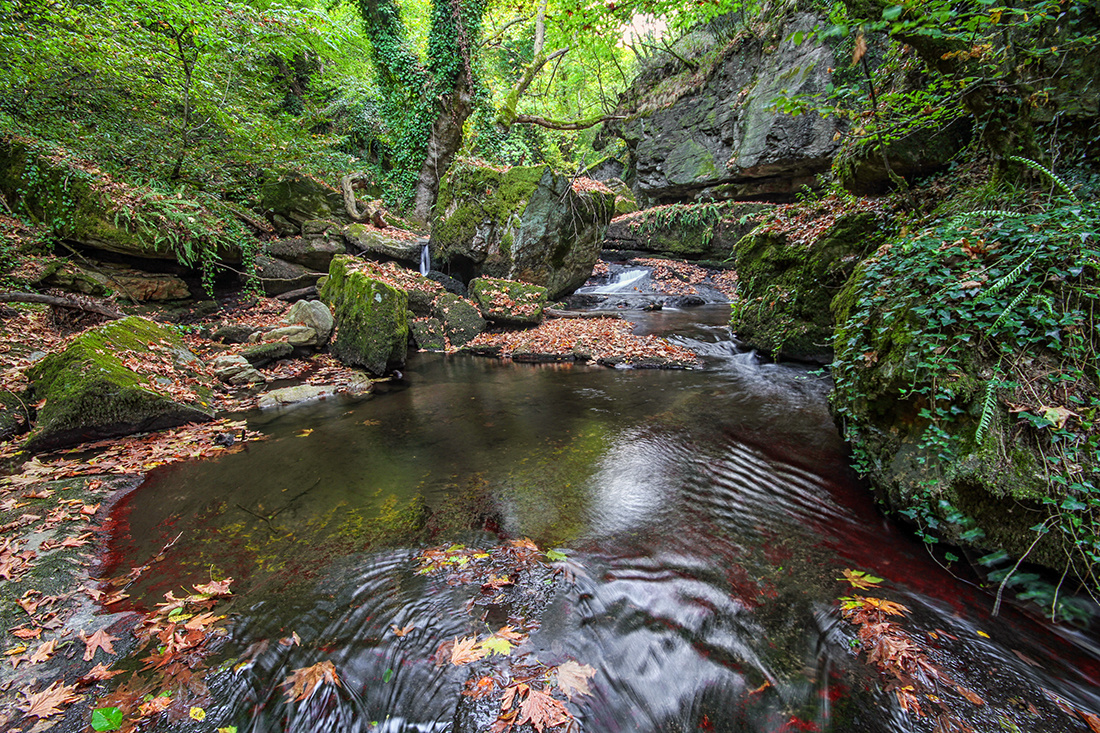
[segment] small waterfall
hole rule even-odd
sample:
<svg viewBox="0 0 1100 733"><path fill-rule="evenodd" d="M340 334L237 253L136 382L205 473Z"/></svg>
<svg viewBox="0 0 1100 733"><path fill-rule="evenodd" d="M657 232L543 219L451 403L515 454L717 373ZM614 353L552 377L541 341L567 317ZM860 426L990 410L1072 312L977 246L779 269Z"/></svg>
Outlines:
<svg viewBox="0 0 1100 733"><path fill-rule="evenodd" d="M421 244L420 269L420 274L426 277L430 270L430 256L428 243Z"/></svg>

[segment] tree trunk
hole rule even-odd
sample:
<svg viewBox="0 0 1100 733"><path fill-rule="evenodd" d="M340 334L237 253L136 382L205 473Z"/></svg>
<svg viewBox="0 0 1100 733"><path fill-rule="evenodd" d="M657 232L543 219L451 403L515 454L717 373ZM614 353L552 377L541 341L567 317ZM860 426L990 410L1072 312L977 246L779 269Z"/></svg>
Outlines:
<svg viewBox="0 0 1100 733"><path fill-rule="evenodd" d="M453 90L442 101L440 112L433 125L427 142L424 162L421 168L416 187L413 207L415 216L426 221L430 218L432 207L438 194L439 184L462 144L464 123L473 112L473 96L465 74L459 74Z"/></svg>

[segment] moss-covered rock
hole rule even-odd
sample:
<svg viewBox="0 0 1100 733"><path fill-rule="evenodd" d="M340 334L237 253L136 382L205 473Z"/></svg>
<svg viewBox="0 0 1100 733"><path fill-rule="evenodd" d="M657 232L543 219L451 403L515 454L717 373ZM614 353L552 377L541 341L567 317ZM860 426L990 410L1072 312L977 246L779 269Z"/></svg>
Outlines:
<svg viewBox="0 0 1100 733"><path fill-rule="evenodd" d="M433 305L433 313L441 322L444 334L454 348L464 345L485 330L486 322L479 312L477 307L469 300L450 293L443 293L436 298Z"/></svg>
<svg viewBox="0 0 1100 733"><path fill-rule="evenodd" d="M330 345L331 352L345 364L363 367L374 375L380 375L403 364L406 356L409 333L408 320L408 297L405 291L383 282L364 271L369 266L347 255L339 255L333 259L328 276L320 292L321 299L333 308L337 334Z"/></svg>
<svg viewBox="0 0 1100 733"><path fill-rule="evenodd" d="M442 322L437 318L424 317L410 320L409 325L412 341L418 349L429 351L443 351L446 345Z"/></svg>
<svg viewBox="0 0 1100 733"><path fill-rule="evenodd" d="M494 278L482 277L470 282L469 290L481 313L487 320L509 325L534 325L540 321L547 301L547 292L546 288L521 282Z"/></svg>
<svg viewBox="0 0 1100 733"><path fill-rule="evenodd" d="M913 130L903 137L889 143L886 152L893 174L908 179L929 175L947 167L953 157L970 142L972 121L968 118L962 118L948 125L934 123L930 126ZM837 172L842 186L853 193L863 195L883 193L893 186L876 142L863 144L859 149L838 158Z"/></svg>
<svg viewBox="0 0 1100 733"><path fill-rule="evenodd" d="M345 227L343 231L344 238L352 250L379 257L392 259L412 267L419 267L423 242L418 239L405 236L395 236L396 233L406 234L392 229L383 230L363 223L354 223Z"/></svg>
<svg viewBox="0 0 1100 733"><path fill-rule="evenodd" d="M730 322L739 338L757 348L782 357L827 363L831 360L834 323L830 303L864 256L878 245L884 236L873 213L862 212L838 217L834 224L819 237L804 245L794 243L784 234L759 230L742 238L734 248L734 258L739 280L739 299Z"/></svg>
<svg viewBox="0 0 1100 733"><path fill-rule="evenodd" d="M24 399L18 395L8 390L0 390L0 441L5 441L23 432L29 423L30 411Z"/></svg>
<svg viewBox="0 0 1100 733"><path fill-rule="evenodd" d="M584 187L574 186L570 178L556 173L548 165L499 169L467 162L454 166L442 183L435 210L431 244L432 258L468 279L482 275L520 280L545 287L553 299L574 291L588 278L597 259L606 228L614 212L614 193L599 183Z"/></svg>
<svg viewBox="0 0 1100 733"><path fill-rule="evenodd" d="M347 221L342 194L331 186L314 178L290 170L273 170L265 173L256 205L283 235L296 235L302 232L302 227L306 222L316 220Z"/></svg>
<svg viewBox="0 0 1100 733"><path fill-rule="evenodd" d="M721 261L728 258L735 244L757 226L770 205L754 203L710 204L673 204L651 208L615 217L609 226L604 244L604 249L650 252L678 259L697 261Z"/></svg>
<svg viewBox="0 0 1100 733"><path fill-rule="evenodd" d="M172 332L148 319L129 317L91 330L74 340L64 351L50 355L29 370L28 374L36 400L45 400L25 447L31 451L49 450L92 440L166 428L186 423L212 419L211 392L199 361Z"/></svg>

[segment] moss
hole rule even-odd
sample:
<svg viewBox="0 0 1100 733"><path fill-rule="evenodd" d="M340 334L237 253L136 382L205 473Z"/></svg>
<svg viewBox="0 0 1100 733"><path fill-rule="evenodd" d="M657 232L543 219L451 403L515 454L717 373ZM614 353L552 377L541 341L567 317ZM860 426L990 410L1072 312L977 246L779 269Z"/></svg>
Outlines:
<svg viewBox="0 0 1100 733"><path fill-rule="evenodd" d="M409 331L407 318L408 308L408 297L405 291L371 277L357 268L357 259L346 255L337 255L331 262L328 278L320 292L321 299L333 308L336 327L336 335L330 346L330 352L345 364L363 367L376 376L403 364L406 356Z"/></svg>
<svg viewBox="0 0 1100 733"><path fill-rule="evenodd" d="M733 255L739 278L739 294L742 300L732 323L739 336L758 348L790 357L827 360L834 341L833 300L838 297L850 302L854 295L843 290L861 258L882 240L875 215L865 212L841 216L820 238L804 247L788 241L787 236L763 230L746 235L734 246Z"/></svg>
<svg viewBox="0 0 1100 733"><path fill-rule="evenodd" d="M438 257L446 259L451 249L471 241L483 223L495 224L508 222L522 213L531 195L544 175L550 169L547 165L510 168L502 171L488 166L461 165L455 167L443 181L435 208L435 224L432 231L432 243Z"/></svg>
<svg viewBox="0 0 1100 733"><path fill-rule="evenodd" d="M470 283L469 290L483 316L488 320L506 324L529 325L538 323L547 301L547 290L543 287L522 282L491 278L478 278Z"/></svg>
<svg viewBox="0 0 1100 733"><path fill-rule="evenodd" d="M446 344L444 339L443 324L438 318L421 318L409 319L409 325L412 341L418 349L429 351L441 351L445 349Z"/></svg>
<svg viewBox="0 0 1100 733"><path fill-rule="evenodd" d="M28 374L35 397L46 401L38 413L36 426L29 436L26 448L33 451L45 450L95 439L169 427L189 422L208 420L213 417L210 388L203 386L193 387L195 398L184 401L175 400L165 388L164 380L174 381L177 386L200 384L198 373L189 367L197 361L172 332L148 319L129 317L91 330L77 338L62 352L50 355L29 370ZM140 362L145 356L156 358L164 354L170 355L178 371L173 377L140 374L127 367L121 359L129 352Z"/></svg>
<svg viewBox="0 0 1100 733"><path fill-rule="evenodd" d="M445 293L437 297L433 305L433 313L441 320L446 337L455 348L464 345L485 330L486 322L481 316L477 308L471 301L449 293Z"/></svg>

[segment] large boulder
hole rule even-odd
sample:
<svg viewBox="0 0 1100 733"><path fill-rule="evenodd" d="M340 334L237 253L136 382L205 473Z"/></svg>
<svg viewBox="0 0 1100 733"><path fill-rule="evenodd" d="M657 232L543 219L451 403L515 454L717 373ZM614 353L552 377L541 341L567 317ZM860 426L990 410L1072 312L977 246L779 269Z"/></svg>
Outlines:
<svg viewBox="0 0 1100 733"><path fill-rule="evenodd" d="M138 317L129 317L91 330L76 338L64 351L52 354L33 366L28 373L35 399L45 401L38 411L36 424L24 448L33 452L55 449L93 440L170 427L191 422L211 420L214 416L210 387L201 362L184 346L175 333L151 321Z"/></svg>
<svg viewBox="0 0 1100 733"><path fill-rule="evenodd" d="M733 254L738 277L738 298L731 317L731 325L739 338L754 347L780 357L822 363L831 362L834 325L830 304L861 260L885 238L877 216L872 211L840 215L821 235L797 240L789 233L774 231L764 227L742 238L734 247Z"/></svg>
<svg viewBox="0 0 1100 733"><path fill-rule="evenodd" d="M453 347L461 347L485 330L487 324L476 306L470 301L465 298L449 293L445 293L438 296L433 303L432 313L442 324L443 333Z"/></svg>
<svg viewBox="0 0 1100 733"><path fill-rule="evenodd" d="M913 129L890 141L885 149L891 173L907 179L928 175L945 169L953 158L970 142L972 122L970 118L962 118L946 125L939 123ZM838 156L836 169L842 186L850 192L861 195L881 194L894 186L874 138L866 138L858 148Z"/></svg>
<svg viewBox="0 0 1100 733"><path fill-rule="evenodd" d="M260 188L257 206L279 233L285 236L295 236L301 233L306 222L317 220L334 220L344 222L348 221L341 191L317 179L294 171L284 170L266 172Z"/></svg>
<svg viewBox="0 0 1100 733"><path fill-rule="evenodd" d="M286 262L304 267L308 270L326 272L334 255L346 253L346 247L340 239L323 234L274 240L265 244L263 250L266 255Z"/></svg>
<svg viewBox="0 0 1100 733"><path fill-rule="evenodd" d="M547 289L522 282L483 277L470 282L470 294L481 313L487 320L507 325L530 326L540 322L547 300Z"/></svg>
<svg viewBox="0 0 1100 733"><path fill-rule="evenodd" d="M769 208L766 204L707 204L672 204L639 211L614 218L609 226L604 244L604 249L632 252L647 252L684 260L719 261L728 259L736 242L754 229L761 219L761 214Z"/></svg>
<svg viewBox="0 0 1100 733"><path fill-rule="evenodd" d="M433 260L469 280L481 275L525 281L546 288L552 300L567 295L586 281L598 257L604 235L614 212L614 194L604 186L584 178L576 182L545 165L502 169L465 161L454 166L443 181L433 216L434 220L430 247Z"/></svg>
<svg viewBox="0 0 1100 733"><path fill-rule="evenodd" d="M409 336L408 317L408 296L405 291L372 276L368 264L346 255L333 258L328 276L320 290L320 298L333 308L337 334L329 347L332 354L345 364L363 367L372 374L379 375L404 364Z"/></svg>
<svg viewBox="0 0 1100 733"><path fill-rule="evenodd" d="M316 285L319 279L324 276L324 272L314 271L304 266L288 262L278 258L265 255L260 255L255 258L255 270L265 294L272 296Z"/></svg>
<svg viewBox="0 0 1100 733"><path fill-rule="evenodd" d="M354 223L344 227L343 234L349 247L358 252L397 261L414 268L419 268L423 246L428 241L412 233L393 228L381 229L365 223Z"/></svg>
<svg viewBox="0 0 1100 733"><path fill-rule="evenodd" d="M672 68L656 67L641 75L622 99L619 110L627 119L606 124L603 136L614 135L626 142L633 170L632 186L644 205L691 200L785 197L813 181L815 175L828 170L844 124L836 117L825 118L814 112L792 115L776 110L775 100L800 95L823 104L835 62L831 48L817 38L795 44L794 34L805 35L824 21L810 13L799 13L782 26L774 40L746 35L720 49L720 38L701 39L698 43L715 47L690 65L676 64Z"/></svg>

